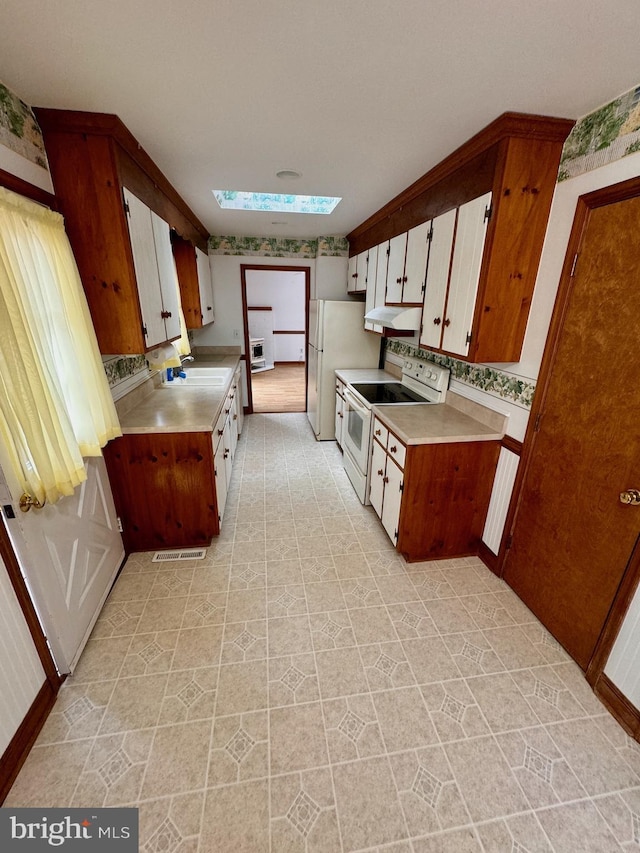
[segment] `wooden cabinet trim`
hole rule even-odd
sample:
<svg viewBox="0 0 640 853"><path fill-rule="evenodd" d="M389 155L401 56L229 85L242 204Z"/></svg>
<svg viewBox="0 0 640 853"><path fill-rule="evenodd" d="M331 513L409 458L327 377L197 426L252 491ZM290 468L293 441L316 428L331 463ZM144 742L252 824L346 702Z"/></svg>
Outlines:
<svg viewBox="0 0 640 853"><path fill-rule="evenodd" d="M205 250L209 235L207 230L184 201L166 177L119 118L113 114L68 110L64 110L36 107L34 111L39 124L46 138L47 133L56 131L71 134L103 136L112 138L146 176L156 190L165 195L175 207L197 232L200 246ZM166 219L161 210L155 211ZM131 186L132 192L137 188ZM124 166L125 174L128 169Z"/></svg>
<svg viewBox="0 0 640 853"><path fill-rule="evenodd" d="M550 142L561 148L575 122L572 120L511 112L506 112L493 121L347 235L351 255L357 254L430 218L482 194L490 189L498 152L499 143L508 138L517 138Z"/></svg>

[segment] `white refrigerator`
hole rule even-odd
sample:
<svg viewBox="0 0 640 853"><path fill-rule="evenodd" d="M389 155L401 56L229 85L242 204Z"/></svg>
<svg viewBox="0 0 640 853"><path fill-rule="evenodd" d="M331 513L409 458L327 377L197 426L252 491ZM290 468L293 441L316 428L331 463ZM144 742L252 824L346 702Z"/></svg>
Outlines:
<svg viewBox="0 0 640 853"><path fill-rule="evenodd" d="M318 440L335 439L335 369L378 368L381 340L380 336L364 331L364 302L316 300L309 303L308 385L307 392L307 415Z"/></svg>

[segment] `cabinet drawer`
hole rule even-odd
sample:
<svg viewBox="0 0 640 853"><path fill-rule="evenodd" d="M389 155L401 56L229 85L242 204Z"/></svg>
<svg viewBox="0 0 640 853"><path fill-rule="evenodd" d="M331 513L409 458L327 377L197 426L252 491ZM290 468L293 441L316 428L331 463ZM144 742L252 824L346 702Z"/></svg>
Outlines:
<svg viewBox="0 0 640 853"><path fill-rule="evenodd" d="M378 419L374 419L374 427L373 434L375 439L385 448L387 447L388 430Z"/></svg>
<svg viewBox="0 0 640 853"><path fill-rule="evenodd" d="M397 464L400 468L404 469L406 454L406 446L396 438L396 436L389 432L388 434L387 449L389 455Z"/></svg>

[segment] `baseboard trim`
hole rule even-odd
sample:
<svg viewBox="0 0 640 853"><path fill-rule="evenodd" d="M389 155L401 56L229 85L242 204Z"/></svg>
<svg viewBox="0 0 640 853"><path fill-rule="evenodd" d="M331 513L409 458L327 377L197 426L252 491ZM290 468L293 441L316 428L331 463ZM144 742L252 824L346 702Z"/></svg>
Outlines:
<svg viewBox="0 0 640 853"><path fill-rule="evenodd" d="M478 547L478 555L489 569L495 574L498 575L498 555L494 554L486 544L482 540Z"/></svg>
<svg viewBox="0 0 640 853"><path fill-rule="evenodd" d="M50 681L46 679L29 710L5 751L0 761L0 806L4 801L27 757L51 710L56 700L58 689L52 685Z"/></svg>
<svg viewBox="0 0 640 853"><path fill-rule="evenodd" d="M594 692L629 735L640 743L640 712L604 673L601 673L594 686Z"/></svg>

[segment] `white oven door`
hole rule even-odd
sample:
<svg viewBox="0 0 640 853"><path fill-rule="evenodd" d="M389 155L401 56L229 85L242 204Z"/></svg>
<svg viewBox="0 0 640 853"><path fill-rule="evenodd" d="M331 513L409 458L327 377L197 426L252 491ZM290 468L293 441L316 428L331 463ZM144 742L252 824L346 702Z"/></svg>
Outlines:
<svg viewBox="0 0 640 853"><path fill-rule="evenodd" d="M362 473L366 477L368 465L371 417L371 411L356 398L351 390L347 386L345 394L343 445Z"/></svg>

